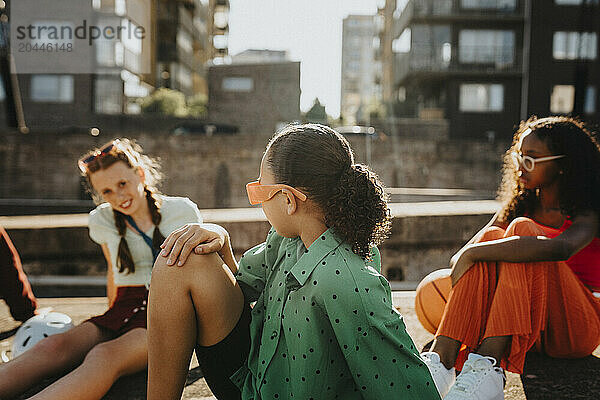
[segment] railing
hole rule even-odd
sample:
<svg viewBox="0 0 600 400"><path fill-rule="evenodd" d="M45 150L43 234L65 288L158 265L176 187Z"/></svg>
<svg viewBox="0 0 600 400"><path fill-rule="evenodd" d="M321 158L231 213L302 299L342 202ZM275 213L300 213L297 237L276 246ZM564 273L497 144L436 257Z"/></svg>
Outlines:
<svg viewBox="0 0 600 400"><path fill-rule="evenodd" d="M453 6L453 0L413 0L414 4L414 15L422 16L429 15L448 15L452 14Z"/></svg>
<svg viewBox="0 0 600 400"><path fill-rule="evenodd" d="M503 69L514 66L515 62L515 56L514 47L506 46L490 46L478 45L476 46L459 46L459 62L465 64L484 64L488 65L492 64L497 69Z"/></svg>
<svg viewBox="0 0 600 400"><path fill-rule="evenodd" d="M414 17L418 17L439 16L443 17L456 16L515 16L522 15L522 11L519 6L518 0L512 2L505 0L410 0L397 21L401 26L405 26L407 22Z"/></svg>
<svg viewBox="0 0 600 400"><path fill-rule="evenodd" d="M460 72L488 71L491 69L504 72L519 72L516 49L504 46L461 46L456 55L456 49L452 49L451 59L447 53L448 50L442 46L431 47L419 45L415 45L409 53L396 54L395 71L396 82L400 82L413 72L441 72L445 71Z"/></svg>
<svg viewBox="0 0 600 400"><path fill-rule="evenodd" d="M433 49L429 51L425 48L420 49L419 53L414 52L399 54L396 55L395 72L396 82L402 81L407 75L414 71L435 72L447 71L450 67L450 63L448 60L444 60L441 55L441 47L438 49Z"/></svg>

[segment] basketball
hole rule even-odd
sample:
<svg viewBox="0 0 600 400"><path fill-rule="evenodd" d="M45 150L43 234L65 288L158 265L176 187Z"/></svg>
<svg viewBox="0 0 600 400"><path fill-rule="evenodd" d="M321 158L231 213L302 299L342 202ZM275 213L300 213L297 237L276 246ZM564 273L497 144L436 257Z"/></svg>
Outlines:
<svg viewBox="0 0 600 400"><path fill-rule="evenodd" d="M451 269L447 268L434 271L429 274L421 281L416 290L415 306L417 317L425 329L434 335L439 325L452 287L450 275Z"/></svg>

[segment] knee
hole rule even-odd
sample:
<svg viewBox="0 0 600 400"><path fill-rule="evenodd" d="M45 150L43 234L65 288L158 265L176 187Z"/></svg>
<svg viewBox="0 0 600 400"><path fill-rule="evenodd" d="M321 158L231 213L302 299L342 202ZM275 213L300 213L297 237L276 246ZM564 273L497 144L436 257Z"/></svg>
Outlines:
<svg viewBox="0 0 600 400"><path fill-rule="evenodd" d="M505 237L516 236L533 236L544 235L544 230L531 219L526 217L517 217L510 223L506 230Z"/></svg>
<svg viewBox="0 0 600 400"><path fill-rule="evenodd" d="M505 230L499 227L495 226L490 226L484 231L482 235L479 239L478 242L482 242L500 239L504 237L505 233Z"/></svg>
<svg viewBox="0 0 600 400"><path fill-rule="evenodd" d="M167 265L166 258L159 256L154 265L152 272L150 291L155 292L165 291L165 293L169 293L173 290L189 290L190 284L198 279L210 281L210 278L213 273L215 264L221 266L222 262L219 256L215 253L203 255L198 255L191 253L183 266L171 265Z"/></svg>
<svg viewBox="0 0 600 400"><path fill-rule="evenodd" d="M107 370L105 371L113 372L117 378L120 374L120 366L118 353L114 347L110 342L105 342L96 345L88 352L84 359L83 364L86 365L101 366Z"/></svg>

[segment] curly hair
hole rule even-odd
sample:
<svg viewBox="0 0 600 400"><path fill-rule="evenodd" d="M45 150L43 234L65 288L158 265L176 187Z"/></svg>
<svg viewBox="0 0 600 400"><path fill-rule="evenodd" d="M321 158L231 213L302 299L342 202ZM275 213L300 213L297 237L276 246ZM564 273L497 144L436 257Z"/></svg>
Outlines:
<svg viewBox="0 0 600 400"><path fill-rule="evenodd" d="M145 194L152 220L155 227L152 240L154 248L158 250L165 239L158 227L162 219L160 211L161 203L157 187L162 177L158 160L145 155L141 146L134 141L126 138L119 138L107 143L99 148L91 150L80 158L79 167L82 175L85 179L87 189L96 203L100 204L102 200L101 195L94 190L90 177L93 173L107 168L118 162L123 162L130 168L140 168L144 170L145 176ZM118 249L117 260L117 266L120 272L135 273L135 265L125 237L127 228L125 215L117 210L113 210L117 230L121 238ZM102 153L100 149L104 149L112 145L109 151ZM81 160L92 159L86 163Z"/></svg>
<svg viewBox="0 0 600 400"><path fill-rule="evenodd" d="M316 204L324 214L324 223L346 242L351 245L354 253L365 259L370 259L370 246L381 244L389 235L391 228L391 217L383 184L375 173L365 165L354 163L354 155L347 140L340 134L331 128L317 124L305 124L303 125L290 125L279 132L270 140L266 150L266 161L278 182L295 187L305 192Z"/></svg>
<svg viewBox="0 0 600 400"><path fill-rule="evenodd" d="M517 217L533 214L538 201L538 195L536 189L526 189L518 178L518 169L511 157L511 152L518 152L521 141L525 133L530 131L546 144L553 154L563 154L567 156L556 161L562 172L559 176L559 206L563 214L572 218L584 211L594 211L600 214L600 148L594 133L586 127L584 123L571 117L563 116L552 116L544 118L533 116L526 121L522 121L513 138L512 145L505 154L504 161L502 182L498 193L498 198L502 205L498 220L503 223L509 223Z"/></svg>

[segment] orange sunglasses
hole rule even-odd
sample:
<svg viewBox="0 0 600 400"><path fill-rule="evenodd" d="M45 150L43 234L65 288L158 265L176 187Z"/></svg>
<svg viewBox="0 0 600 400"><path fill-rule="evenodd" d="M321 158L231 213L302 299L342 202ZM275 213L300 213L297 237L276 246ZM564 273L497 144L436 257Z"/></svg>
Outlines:
<svg viewBox="0 0 600 400"><path fill-rule="evenodd" d="M256 205L267 201L277 194L280 190L286 189L290 190L294 195L296 197L302 201L304 201L308 198L305 194L294 188L290 186L284 184L266 185L260 184L259 180L247 184L246 187L248 198L251 205Z"/></svg>

